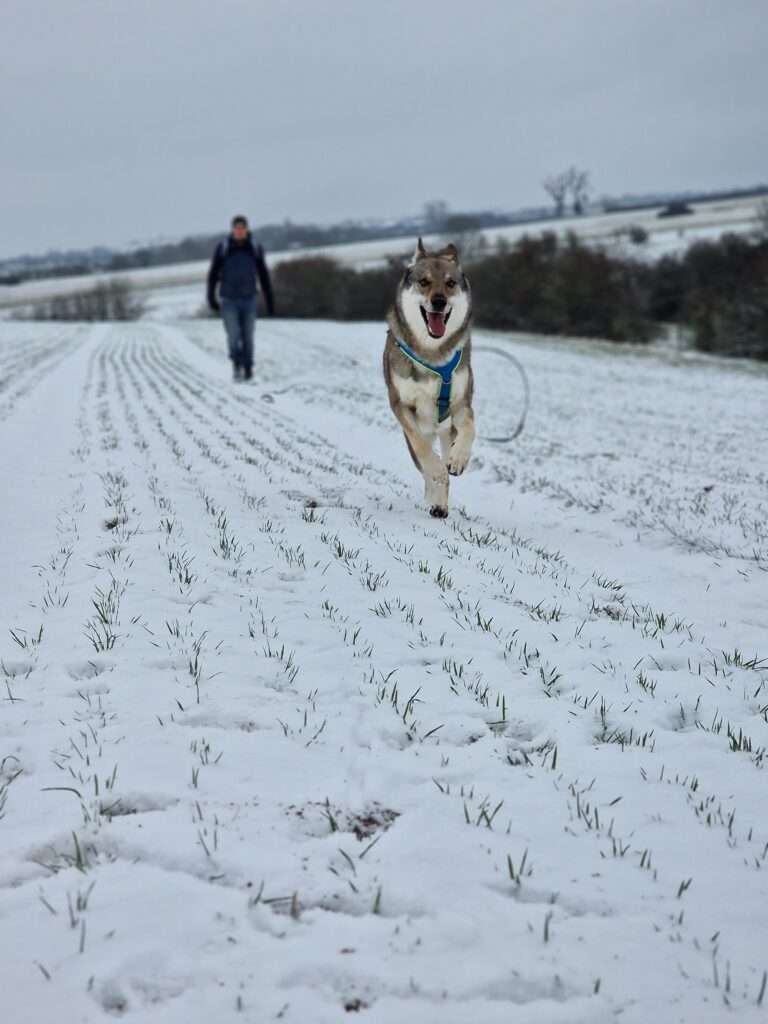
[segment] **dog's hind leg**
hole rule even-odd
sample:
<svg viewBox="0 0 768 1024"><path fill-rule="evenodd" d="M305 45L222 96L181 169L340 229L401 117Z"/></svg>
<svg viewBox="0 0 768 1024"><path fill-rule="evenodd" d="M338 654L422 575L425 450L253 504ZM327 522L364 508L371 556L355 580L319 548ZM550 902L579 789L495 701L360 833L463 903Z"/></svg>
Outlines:
<svg viewBox="0 0 768 1024"><path fill-rule="evenodd" d="M448 499L449 483L448 472L441 459L433 450L434 438L429 438L403 427L407 446L414 462L421 472L425 482L425 499L432 517L445 518L448 514Z"/></svg>

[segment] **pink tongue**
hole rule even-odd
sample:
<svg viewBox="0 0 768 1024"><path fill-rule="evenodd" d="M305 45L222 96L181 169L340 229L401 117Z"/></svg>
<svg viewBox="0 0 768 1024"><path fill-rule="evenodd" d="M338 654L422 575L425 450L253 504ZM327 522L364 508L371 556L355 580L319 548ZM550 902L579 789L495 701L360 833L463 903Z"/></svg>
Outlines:
<svg viewBox="0 0 768 1024"><path fill-rule="evenodd" d="M445 321L443 313L437 313L427 312L427 318L429 331L431 335L438 338L443 336L445 332Z"/></svg>

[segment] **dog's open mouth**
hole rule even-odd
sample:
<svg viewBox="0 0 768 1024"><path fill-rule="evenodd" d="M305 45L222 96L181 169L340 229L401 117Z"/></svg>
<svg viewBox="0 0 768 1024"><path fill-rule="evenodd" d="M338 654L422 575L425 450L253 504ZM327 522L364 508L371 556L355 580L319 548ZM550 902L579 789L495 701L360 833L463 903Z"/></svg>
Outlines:
<svg viewBox="0 0 768 1024"><path fill-rule="evenodd" d="M421 313L427 327L429 335L433 338L441 338L445 335L446 326L450 316L451 310L449 309L438 312L431 312L420 306Z"/></svg>

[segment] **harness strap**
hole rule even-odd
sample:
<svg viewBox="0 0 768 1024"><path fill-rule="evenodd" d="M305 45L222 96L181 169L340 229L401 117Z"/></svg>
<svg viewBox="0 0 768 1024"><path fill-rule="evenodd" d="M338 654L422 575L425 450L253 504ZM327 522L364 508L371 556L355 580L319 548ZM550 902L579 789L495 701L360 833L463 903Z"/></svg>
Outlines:
<svg viewBox="0 0 768 1024"><path fill-rule="evenodd" d="M460 364L463 356L463 349L457 350L449 362L436 366L423 359L404 342L395 337L396 343L401 352L417 365L440 377L441 383L437 401L438 415L438 423L443 421L449 416L452 376Z"/></svg>

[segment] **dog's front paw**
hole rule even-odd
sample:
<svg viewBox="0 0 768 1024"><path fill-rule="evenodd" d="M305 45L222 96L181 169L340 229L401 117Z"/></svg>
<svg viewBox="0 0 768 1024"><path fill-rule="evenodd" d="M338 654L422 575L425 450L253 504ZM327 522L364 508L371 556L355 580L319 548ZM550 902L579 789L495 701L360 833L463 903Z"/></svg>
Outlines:
<svg viewBox="0 0 768 1024"><path fill-rule="evenodd" d="M461 475L465 470L470 460L471 450L463 446L455 444L451 449L447 465L447 468L450 475L457 476Z"/></svg>
<svg viewBox="0 0 768 1024"><path fill-rule="evenodd" d="M448 509L446 506L438 505L434 505L430 507L429 513L431 517L438 518L448 518Z"/></svg>

